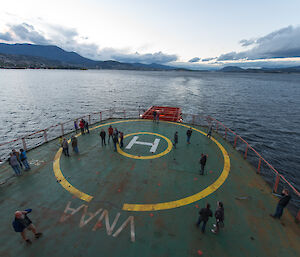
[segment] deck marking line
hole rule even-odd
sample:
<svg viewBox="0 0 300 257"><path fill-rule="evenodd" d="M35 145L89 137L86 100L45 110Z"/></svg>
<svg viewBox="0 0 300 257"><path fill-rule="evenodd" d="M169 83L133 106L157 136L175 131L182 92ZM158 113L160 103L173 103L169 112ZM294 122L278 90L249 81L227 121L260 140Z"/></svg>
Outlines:
<svg viewBox="0 0 300 257"><path fill-rule="evenodd" d="M230 159L228 154L224 147L213 137L211 137L210 140L217 144L223 155L224 161L224 165L223 170L221 174L217 180L212 184L200 192L188 197L173 201L161 203L151 204L130 204L124 203L122 209L129 211L153 211L169 209L180 207L197 201L207 196L215 191L224 183L227 178L229 174L230 168ZM53 170L56 178L63 187L68 191L79 198L85 201L90 202L94 197L80 191L71 185L65 178L62 173L60 169L59 161L62 153L62 148L60 148L56 154L54 159L53 166ZM145 122L152 122L152 120L138 119L131 120L124 120L101 124L90 129L93 130L101 127L119 123L128 122L137 122L141 121ZM192 129L206 136L208 134L200 130L184 124L165 121L160 122L173 124L181 126ZM80 134L77 134L76 137L80 136Z"/></svg>

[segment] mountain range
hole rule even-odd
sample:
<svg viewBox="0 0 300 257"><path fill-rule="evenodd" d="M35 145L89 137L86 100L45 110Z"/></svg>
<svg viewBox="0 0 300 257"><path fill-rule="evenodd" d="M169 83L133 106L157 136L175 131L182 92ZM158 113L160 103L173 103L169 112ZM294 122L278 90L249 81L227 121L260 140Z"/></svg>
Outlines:
<svg viewBox="0 0 300 257"><path fill-rule="evenodd" d="M182 68L175 67L154 63L150 64L136 63L125 63L111 60L103 61L97 61L86 58L74 52L68 52L56 46L52 45L17 44L10 44L0 43L0 68L32 68L36 69L40 68L45 69L104 69L127 70L146 70L155 71L178 70L189 70ZM268 68L252 69L250 68L246 69L236 66L226 66L217 71L222 72L235 72L270 73L300 73L300 66L284 68ZM198 71L204 71L203 69Z"/></svg>
<svg viewBox="0 0 300 257"><path fill-rule="evenodd" d="M56 46L52 45L15 44L10 44L0 43L0 68L55 68L78 69L107 69L130 70L176 70L176 68L164 65L153 63L154 64L131 63L124 63L112 60L104 61L97 61L86 58L74 52L68 52Z"/></svg>

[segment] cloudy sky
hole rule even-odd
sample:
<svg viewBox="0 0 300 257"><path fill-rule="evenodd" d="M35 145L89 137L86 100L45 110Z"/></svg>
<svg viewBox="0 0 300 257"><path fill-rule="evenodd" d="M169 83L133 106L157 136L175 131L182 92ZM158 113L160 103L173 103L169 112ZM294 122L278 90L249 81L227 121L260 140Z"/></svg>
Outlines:
<svg viewBox="0 0 300 257"><path fill-rule="evenodd" d="M300 0L254 0L250 1L228 0L212 0L208 1L200 0L153 0L149 1L133 0L96 0L68 1L64 0L38 1L29 0L23 1L1 1L0 18L0 42L7 43L20 43L49 44L56 45L68 51L74 51L86 57L97 60L106 60L110 59L126 62L156 63L186 67L198 69L219 67L223 65L238 65L244 67L263 67L291 66L300 65Z"/></svg>

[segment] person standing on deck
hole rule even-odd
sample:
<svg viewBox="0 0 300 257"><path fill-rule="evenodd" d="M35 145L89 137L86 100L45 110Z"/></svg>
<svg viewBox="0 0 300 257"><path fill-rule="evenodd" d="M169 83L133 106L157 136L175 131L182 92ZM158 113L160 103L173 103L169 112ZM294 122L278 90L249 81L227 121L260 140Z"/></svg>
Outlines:
<svg viewBox="0 0 300 257"><path fill-rule="evenodd" d="M114 131L111 125L110 126L108 129L109 138L108 139L108 144L110 142L110 138L114 139L113 138L113 131Z"/></svg>
<svg viewBox="0 0 300 257"><path fill-rule="evenodd" d="M116 135L118 137L119 136L119 132L117 128L115 128L114 135Z"/></svg>
<svg viewBox="0 0 300 257"><path fill-rule="evenodd" d="M158 111L157 110L156 118L156 122L159 123L159 119L160 115Z"/></svg>
<svg viewBox="0 0 300 257"><path fill-rule="evenodd" d="M118 137L118 133L114 133L113 138L114 150L116 153L117 149Z"/></svg>
<svg viewBox="0 0 300 257"><path fill-rule="evenodd" d="M101 140L102 146L103 148L103 145L106 145L106 141L105 140L106 136L106 132L102 129L100 133Z"/></svg>
<svg viewBox="0 0 300 257"><path fill-rule="evenodd" d="M78 142L77 138L73 135L71 138L71 142L73 150L77 155L79 153L78 146Z"/></svg>
<svg viewBox="0 0 300 257"><path fill-rule="evenodd" d="M84 123L85 129L88 134L90 133L89 130L89 123L86 121L84 121Z"/></svg>
<svg viewBox="0 0 300 257"><path fill-rule="evenodd" d="M201 155L200 162L201 167L200 174L200 175L204 175L205 167L207 159L207 155L202 153Z"/></svg>
<svg viewBox="0 0 300 257"><path fill-rule="evenodd" d="M176 145L178 142L178 132L176 131L174 135L174 143L173 144L175 149L176 149Z"/></svg>
<svg viewBox="0 0 300 257"><path fill-rule="evenodd" d="M119 133L120 141L120 147L123 148L123 145L124 133L120 131Z"/></svg>
<svg viewBox="0 0 300 257"><path fill-rule="evenodd" d="M153 114L153 122L157 121L156 120L157 113L154 109Z"/></svg>
<svg viewBox="0 0 300 257"><path fill-rule="evenodd" d="M280 219L283 213L284 208L286 207L291 199L291 195L289 193L288 189L283 189L283 190L281 194L282 196L277 205L276 210L274 215L269 214L274 218L276 218Z"/></svg>
<svg viewBox="0 0 300 257"><path fill-rule="evenodd" d="M217 223L213 225L214 227L215 228L210 230L215 234L217 234L222 226L223 228L224 226L224 210L223 203L218 201L217 204L217 209L215 213L216 222Z"/></svg>
<svg viewBox="0 0 300 257"><path fill-rule="evenodd" d="M59 138L59 147L62 147L63 137L61 135Z"/></svg>
<svg viewBox="0 0 300 257"><path fill-rule="evenodd" d="M23 211L16 211L15 214L15 218L13 222L12 221L12 225L15 231L21 233L21 235L23 239L27 244L31 244L32 243L30 239L27 239L26 234L26 230L32 231L32 232L35 236L35 238L38 238L43 235L42 234L37 232L35 227L32 222L28 217L27 214L31 212L33 210L31 209L27 209Z"/></svg>
<svg viewBox="0 0 300 257"><path fill-rule="evenodd" d="M64 138L63 141L62 145L63 149L63 151L64 155L69 157L70 156L69 153L69 147L68 142L66 138Z"/></svg>
<svg viewBox="0 0 300 257"><path fill-rule="evenodd" d="M74 127L77 134L78 128L77 120L74 121Z"/></svg>
<svg viewBox="0 0 300 257"><path fill-rule="evenodd" d="M209 129L207 135L208 138L211 138L212 131L213 125L212 123L209 127Z"/></svg>
<svg viewBox="0 0 300 257"><path fill-rule="evenodd" d="M27 158L26 151L24 149L20 149L20 159L23 164L25 168L25 171L32 169L31 168L29 165L28 160L27 162Z"/></svg>
<svg viewBox="0 0 300 257"><path fill-rule="evenodd" d="M189 128L186 133L187 135L187 143L190 144L190 140L193 130L192 132L192 128Z"/></svg>
<svg viewBox="0 0 300 257"><path fill-rule="evenodd" d="M79 126L81 130L81 135L84 135L85 134L84 130L85 126L83 119L81 119L79 125Z"/></svg>
<svg viewBox="0 0 300 257"><path fill-rule="evenodd" d="M202 221L203 223L202 228L201 230L203 234L205 231L206 224L209 219L209 217L212 217L212 211L210 209L210 204L207 203L206 208L202 208L199 212L199 216L198 221L196 225L198 228L201 223Z"/></svg>
<svg viewBox="0 0 300 257"><path fill-rule="evenodd" d="M18 161L21 168L22 170L23 168L23 167L22 163L20 159L20 153L18 152L14 149L13 148L12 152L17 158Z"/></svg>
<svg viewBox="0 0 300 257"><path fill-rule="evenodd" d="M16 176L20 176L21 175L21 171L19 165L19 163L17 159L16 155L12 154L14 153L12 152L11 151L10 156L8 160L10 165L14 171L16 175Z"/></svg>

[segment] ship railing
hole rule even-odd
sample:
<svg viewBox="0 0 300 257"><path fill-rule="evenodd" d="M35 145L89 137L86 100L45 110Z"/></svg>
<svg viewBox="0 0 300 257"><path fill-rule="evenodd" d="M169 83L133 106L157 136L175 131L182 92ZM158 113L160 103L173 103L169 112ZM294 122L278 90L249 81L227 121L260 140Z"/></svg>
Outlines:
<svg viewBox="0 0 300 257"><path fill-rule="evenodd" d="M239 152L243 155L243 158L248 160L256 169L256 173L264 177L265 181L272 187L272 193L279 194L283 188L288 188L292 198L291 202L292 202L290 211L295 215L297 221L300 221L300 194L298 190L264 158L243 138L222 123L216 119L205 115L188 114L182 113L182 122L188 124L197 125L208 128L211 125L213 125L213 133L216 133L222 137L229 143ZM117 119L140 118L147 108L143 107L129 109L128 108L120 109L110 108L99 112L95 112L63 122L56 124L45 129L34 132L10 141L0 144L0 160L3 161L9 157L9 152L13 149L21 149L30 150L50 141L69 134L75 131L74 122L75 120L79 126L80 119L86 120L91 125L110 119Z"/></svg>
<svg viewBox="0 0 300 257"><path fill-rule="evenodd" d="M224 140L232 145L237 151L241 153L242 157L254 166L257 174L263 176L264 180L271 186L272 190L272 194L279 196L284 188L288 189L291 196L292 196L291 203L289 206L289 209L294 216L297 222L300 222L300 194L296 187L293 185L281 174L260 154L243 138L226 126L221 122L216 119L209 116L201 115L187 114L183 114L183 122L202 126L207 128L207 132L210 125L214 126L213 127L213 131L221 136Z"/></svg>

